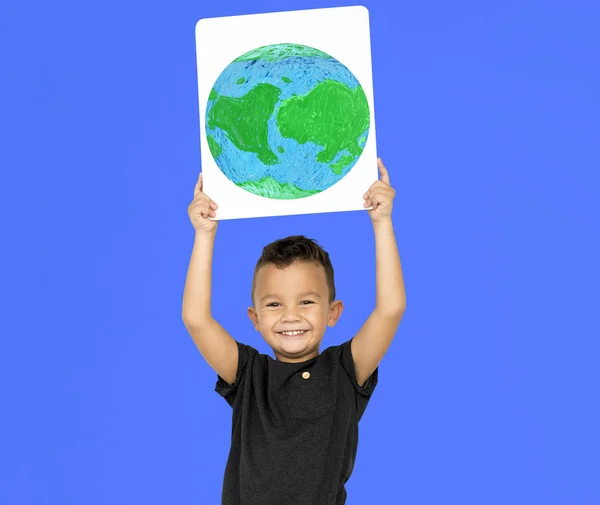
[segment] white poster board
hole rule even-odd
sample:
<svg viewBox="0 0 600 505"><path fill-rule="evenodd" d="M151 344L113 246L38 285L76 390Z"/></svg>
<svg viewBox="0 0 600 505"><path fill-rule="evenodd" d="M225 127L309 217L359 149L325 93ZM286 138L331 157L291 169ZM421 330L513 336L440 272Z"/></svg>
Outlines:
<svg viewBox="0 0 600 505"><path fill-rule="evenodd" d="M196 38L201 152L204 192L219 205L217 220L364 210L363 195L378 178L369 22L368 9L359 6L201 19L196 26Z"/></svg>

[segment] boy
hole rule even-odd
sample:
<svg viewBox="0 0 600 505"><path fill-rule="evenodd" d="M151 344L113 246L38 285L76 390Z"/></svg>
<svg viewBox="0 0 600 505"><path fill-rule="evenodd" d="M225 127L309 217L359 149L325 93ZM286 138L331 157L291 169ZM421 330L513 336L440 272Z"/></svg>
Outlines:
<svg viewBox="0 0 600 505"><path fill-rule="evenodd" d="M343 505L346 500L345 484L352 473L358 442L358 424L378 380L378 367L396 332L405 309L405 295L402 271L391 219L392 204L395 194L383 163L378 160L381 179L374 183L364 197L374 227L376 247L376 307L358 333L342 345L329 347L320 354L320 347L326 327L335 325L341 314L344 304L335 298L333 269L328 254L313 241L302 237L290 237L266 246L256 266L252 290L252 306L247 310L252 323L273 350L276 360L234 340L211 316L211 273L213 246L218 222L207 218L216 216L217 205L202 191L202 174L196 186L194 199L188 210L196 235L185 287L182 314L185 325L201 354L218 375L216 390L233 408L231 447L223 484L222 505Z"/></svg>

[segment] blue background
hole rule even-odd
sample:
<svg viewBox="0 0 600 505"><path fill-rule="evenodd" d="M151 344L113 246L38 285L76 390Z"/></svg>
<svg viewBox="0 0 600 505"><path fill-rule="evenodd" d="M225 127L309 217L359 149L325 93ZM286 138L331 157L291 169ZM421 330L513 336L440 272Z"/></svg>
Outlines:
<svg viewBox="0 0 600 505"><path fill-rule="evenodd" d="M432 2L365 2L371 13L377 141L397 192L394 216L408 293L408 309L396 339L382 364L380 383L363 420L358 461L350 483L348 504L473 505L539 504L596 505L600 502L599 371L600 200L598 23L600 11L597 1ZM63 2L5 2L0 19L2 72L1 199L0 504L218 504L230 430L230 408L213 392L215 377L196 350L181 321L181 297L194 236L186 213L199 170L199 129L194 38L194 24L203 17L345 5L334 1L255 2ZM375 295L373 233L366 212L223 222L216 243L214 314L232 334L266 352L245 315L254 263L267 241L302 232L321 241L332 254L345 311L338 327L326 335L326 344L338 344L354 333L372 309Z"/></svg>

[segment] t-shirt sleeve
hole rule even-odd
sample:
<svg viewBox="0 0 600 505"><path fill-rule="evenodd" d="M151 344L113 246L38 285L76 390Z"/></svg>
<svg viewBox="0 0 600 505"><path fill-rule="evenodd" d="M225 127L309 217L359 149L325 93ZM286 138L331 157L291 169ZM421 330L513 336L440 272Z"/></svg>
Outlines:
<svg viewBox="0 0 600 505"><path fill-rule="evenodd" d="M351 347L352 340L350 340L341 345L341 354L342 366L349 378L355 390L358 415L359 421L365 410L378 382L378 374L379 368L378 366L366 381L363 386L360 386L356 378L356 372Z"/></svg>
<svg viewBox="0 0 600 505"><path fill-rule="evenodd" d="M236 341L238 349L238 365L234 384L230 384L217 374L217 380L215 390L218 394L224 398L231 407L233 407L236 396L245 379L251 352L249 347L241 343Z"/></svg>

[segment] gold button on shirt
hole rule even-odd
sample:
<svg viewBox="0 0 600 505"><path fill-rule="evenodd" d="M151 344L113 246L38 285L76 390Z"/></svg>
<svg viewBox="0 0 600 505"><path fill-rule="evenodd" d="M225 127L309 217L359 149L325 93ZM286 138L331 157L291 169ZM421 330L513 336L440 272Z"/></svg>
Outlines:
<svg viewBox="0 0 600 505"><path fill-rule="evenodd" d="M302 375L303 378L306 379L310 378L310 373L308 372L304 372Z"/></svg>

